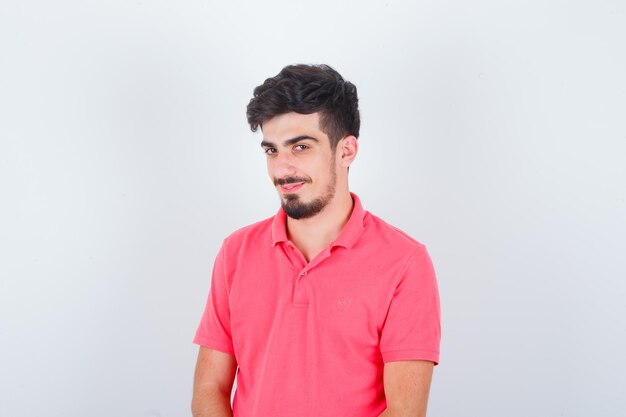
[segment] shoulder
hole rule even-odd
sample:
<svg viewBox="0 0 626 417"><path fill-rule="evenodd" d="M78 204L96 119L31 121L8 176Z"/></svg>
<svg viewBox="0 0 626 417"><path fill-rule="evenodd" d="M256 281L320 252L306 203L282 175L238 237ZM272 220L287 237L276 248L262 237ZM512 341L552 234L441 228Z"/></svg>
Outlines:
<svg viewBox="0 0 626 417"><path fill-rule="evenodd" d="M374 239L378 241L386 247L403 253L409 255L418 251L425 251L425 245L401 229L388 223L384 220L370 212L366 212L364 223L365 231L370 239Z"/></svg>
<svg viewBox="0 0 626 417"><path fill-rule="evenodd" d="M377 259L382 260L386 258L395 261L397 269L391 269L397 272L395 284L395 290L411 288L415 288L421 292L430 289L436 296L437 288L436 275L432 260L426 246L401 229L390 224L376 216L370 214L370 230L375 231L383 243L379 248L380 254Z"/></svg>
<svg viewBox="0 0 626 417"><path fill-rule="evenodd" d="M230 247L239 248L250 243L258 243L271 241L271 227L275 216L270 217L265 219L242 227L229 234L224 240L223 247Z"/></svg>

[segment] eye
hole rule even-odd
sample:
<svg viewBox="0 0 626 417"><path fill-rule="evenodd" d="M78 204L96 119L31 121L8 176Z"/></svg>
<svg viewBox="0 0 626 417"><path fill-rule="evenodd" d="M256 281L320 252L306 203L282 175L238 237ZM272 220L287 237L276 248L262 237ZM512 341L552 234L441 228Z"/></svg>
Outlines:
<svg viewBox="0 0 626 417"><path fill-rule="evenodd" d="M264 149L264 153L269 156L275 154L277 152L275 148L273 148L269 147L271 148L266 148Z"/></svg>
<svg viewBox="0 0 626 417"><path fill-rule="evenodd" d="M293 147L298 151L303 151L309 148L307 145L302 144L298 144Z"/></svg>

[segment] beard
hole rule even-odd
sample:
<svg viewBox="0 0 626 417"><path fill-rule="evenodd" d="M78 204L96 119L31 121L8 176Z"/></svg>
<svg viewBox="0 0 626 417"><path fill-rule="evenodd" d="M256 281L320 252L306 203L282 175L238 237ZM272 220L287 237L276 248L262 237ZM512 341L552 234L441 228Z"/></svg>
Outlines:
<svg viewBox="0 0 626 417"><path fill-rule="evenodd" d="M303 202L298 194L287 194L286 198L281 199L281 205L287 216L296 220L313 217L322 211L334 197L336 190L336 169L333 163L331 170L331 178L325 193L321 196L309 202ZM310 178L291 177L275 181L275 185L300 182L311 183Z"/></svg>
<svg viewBox="0 0 626 417"><path fill-rule="evenodd" d="M301 201L298 195L288 196L283 200L281 205L288 217L298 220L312 217L316 215L324 209L334 195L334 187L328 187L333 189L333 194L329 194L328 192L323 196L306 203Z"/></svg>

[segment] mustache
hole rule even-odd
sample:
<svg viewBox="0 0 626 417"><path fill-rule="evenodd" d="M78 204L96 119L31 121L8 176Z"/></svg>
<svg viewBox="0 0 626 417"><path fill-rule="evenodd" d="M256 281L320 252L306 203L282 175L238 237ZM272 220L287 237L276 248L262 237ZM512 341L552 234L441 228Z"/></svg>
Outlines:
<svg viewBox="0 0 626 417"><path fill-rule="evenodd" d="M274 185L283 185L287 184L303 182L306 183L311 182L310 178L298 177L285 177L287 178L274 179Z"/></svg>

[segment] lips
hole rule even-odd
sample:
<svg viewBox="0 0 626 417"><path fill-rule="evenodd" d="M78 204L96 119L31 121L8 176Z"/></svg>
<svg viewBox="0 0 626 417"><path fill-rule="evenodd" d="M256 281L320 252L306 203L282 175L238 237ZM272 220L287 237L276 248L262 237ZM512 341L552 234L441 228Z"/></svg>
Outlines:
<svg viewBox="0 0 626 417"><path fill-rule="evenodd" d="M282 192L287 193L293 193L298 191L304 184L304 182L300 182L296 183L292 183L284 184L279 186Z"/></svg>

